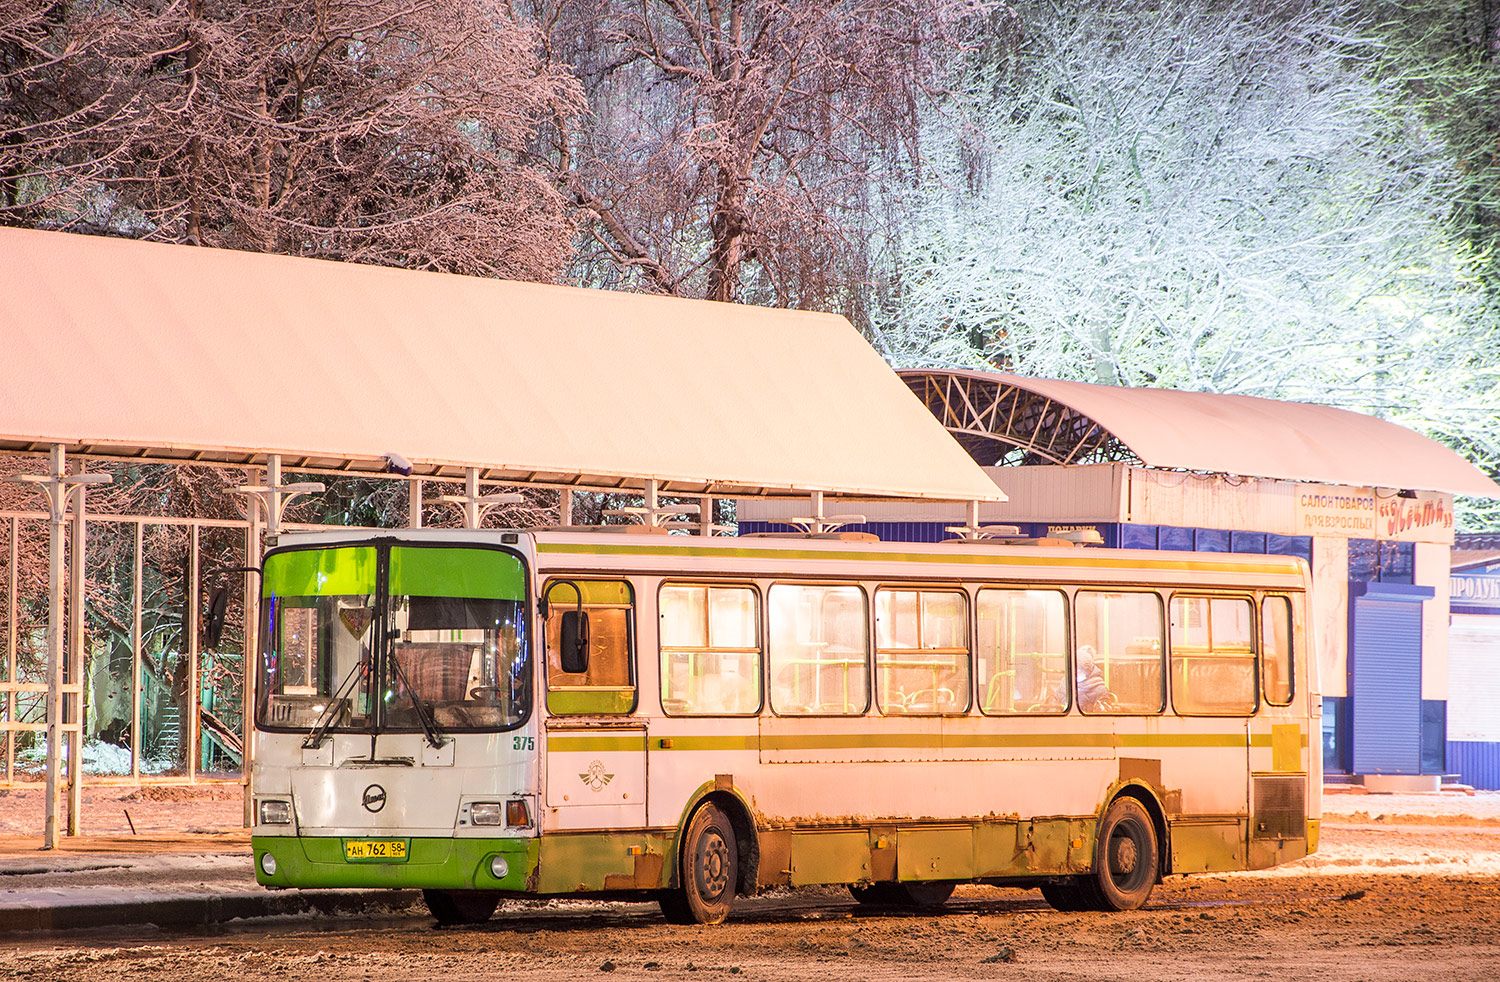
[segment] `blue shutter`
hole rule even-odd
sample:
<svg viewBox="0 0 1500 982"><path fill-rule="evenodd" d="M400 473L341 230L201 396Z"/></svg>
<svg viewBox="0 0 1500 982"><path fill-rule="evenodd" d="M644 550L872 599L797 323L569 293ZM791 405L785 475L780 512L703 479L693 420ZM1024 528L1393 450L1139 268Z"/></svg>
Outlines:
<svg viewBox="0 0 1500 982"><path fill-rule="evenodd" d="M1422 600L1433 597L1432 588L1372 583L1350 583L1351 624L1349 662L1352 713L1352 767L1355 774L1421 774L1422 732L1421 676Z"/></svg>

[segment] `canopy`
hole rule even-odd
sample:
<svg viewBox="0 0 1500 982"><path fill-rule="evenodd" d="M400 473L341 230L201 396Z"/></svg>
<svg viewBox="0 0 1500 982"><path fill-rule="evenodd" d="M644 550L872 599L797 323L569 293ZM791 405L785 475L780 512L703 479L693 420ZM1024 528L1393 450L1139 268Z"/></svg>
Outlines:
<svg viewBox="0 0 1500 982"><path fill-rule="evenodd" d="M6 272L0 307L7 356L0 360L0 451L32 451L60 443L83 455L246 464L280 453L286 469L382 471L387 452L409 459L418 476L460 476L475 466L483 480L636 489L655 479L662 492L755 495L813 491L917 498L1003 500L1003 496L843 317L1 227L0 259Z"/></svg>
<svg viewBox="0 0 1500 982"><path fill-rule="evenodd" d="M912 370L899 374L979 463L1072 463L1134 459L1149 467L1231 474L1353 486L1429 490L1500 498L1500 487L1468 461L1440 443L1391 422L1342 409L1236 395L1111 386L985 372Z"/></svg>

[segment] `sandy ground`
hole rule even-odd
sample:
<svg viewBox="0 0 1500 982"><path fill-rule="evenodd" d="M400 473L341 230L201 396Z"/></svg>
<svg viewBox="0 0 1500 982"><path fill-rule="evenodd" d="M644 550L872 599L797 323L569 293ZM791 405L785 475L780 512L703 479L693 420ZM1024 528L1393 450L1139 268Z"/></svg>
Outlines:
<svg viewBox="0 0 1500 982"><path fill-rule="evenodd" d="M438 930L420 909L396 918L349 920L302 918L245 922L214 932L164 932L138 925L84 935L19 938L0 964L0 973L23 979L114 982L147 976L167 980L401 980L438 978L451 982L521 976L543 982L608 975L612 979L708 978L925 980L930 979L1125 980L1318 979L1322 982L1380 982L1409 979L1500 980L1500 794L1327 796L1322 850L1304 862L1269 872L1168 879L1143 911L1120 914L1063 914L1049 910L1037 892L968 886L941 912L857 908L842 889L803 890L741 901L728 924L711 929L666 926L653 905L576 901L510 903L483 927ZM112 813L130 810L133 821L183 825L182 814L204 830L227 831L239 823L238 792L153 789L93 789L84 827L114 834ZM175 876L170 857L157 857L151 865L47 874L47 881L105 884ZM248 872L227 855L192 872L207 884L247 883ZM16 794L0 797L0 831L25 822L40 800Z"/></svg>
<svg viewBox="0 0 1500 982"><path fill-rule="evenodd" d="M88 836L117 836L133 834L199 834L237 831L243 827L243 787L237 783L190 786L148 785L143 786L85 785L80 816L80 834ZM40 835L44 828L45 794L37 785L0 789L0 836ZM66 815L66 794L59 814Z"/></svg>

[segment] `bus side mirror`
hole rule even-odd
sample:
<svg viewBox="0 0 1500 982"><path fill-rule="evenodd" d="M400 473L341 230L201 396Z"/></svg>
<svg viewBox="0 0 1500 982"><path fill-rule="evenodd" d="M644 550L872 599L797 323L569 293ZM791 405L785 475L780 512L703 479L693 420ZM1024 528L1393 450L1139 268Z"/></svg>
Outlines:
<svg viewBox="0 0 1500 982"><path fill-rule="evenodd" d="M561 616L561 668L564 673L581 674L587 672L589 663L589 634L588 615L586 611L573 610L563 612Z"/></svg>
<svg viewBox="0 0 1500 982"><path fill-rule="evenodd" d="M225 625L228 593L227 587L220 586L210 595L205 616L205 647L210 650L216 649L221 639Z"/></svg>

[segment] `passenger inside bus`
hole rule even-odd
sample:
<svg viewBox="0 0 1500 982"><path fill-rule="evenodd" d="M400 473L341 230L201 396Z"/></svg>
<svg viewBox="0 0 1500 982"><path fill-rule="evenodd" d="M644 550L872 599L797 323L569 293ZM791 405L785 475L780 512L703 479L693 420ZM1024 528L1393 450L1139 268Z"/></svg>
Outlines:
<svg viewBox="0 0 1500 982"><path fill-rule="evenodd" d="M1098 660L1095 648L1091 645L1085 644L1078 648L1075 664L1076 690L1079 708L1085 712L1105 712L1114 708L1115 700L1109 688Z"/></svg>

